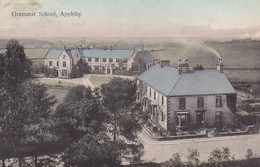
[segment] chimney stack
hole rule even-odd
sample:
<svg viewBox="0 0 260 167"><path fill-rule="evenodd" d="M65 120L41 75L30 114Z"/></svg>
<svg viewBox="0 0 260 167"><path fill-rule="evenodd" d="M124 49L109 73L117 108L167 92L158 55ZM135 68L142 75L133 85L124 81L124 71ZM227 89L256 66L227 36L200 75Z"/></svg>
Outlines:
<svg viewBox="0 0 260 167"><path fill-rule="evenodd" d="M170 60L161 60L160 65L161 63L161 68L165 67L166 66L170 66Z"/></svg>
<svg viewBox="0 0 260 167"><path fill-rule="evenodd" d="M158 64L160 63L160 59L153 59L153 65Z"/></svg>
<svg viewBox="0 0 260 167"><path fill-rule="evenodd" d="M219 58L219 61L217 65L217 70L221 73L223 73L223 67L224 65L221 58Z"/></svg>
<svg viewBox="0 0 260 167"><path fill-rule="evenodd" d="M187 58L186 60L183 59L182 61L180 58L178 65L178 70L179 74L185 73L189 72L189 66Z"/></svg>

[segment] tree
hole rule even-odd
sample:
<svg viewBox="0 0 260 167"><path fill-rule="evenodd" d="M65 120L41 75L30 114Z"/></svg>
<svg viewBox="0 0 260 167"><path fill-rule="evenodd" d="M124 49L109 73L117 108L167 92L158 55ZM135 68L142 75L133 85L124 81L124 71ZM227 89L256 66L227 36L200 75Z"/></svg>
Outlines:
<svg viewBox="0 0 260 167"><path fill-rule="evenodd" d="M27 59L24 51L24 47L22 45L21 46L17 40L9 40L6 45L6 51L3 58L4 60L4 81L6 82L5 86L7 90L11 92L15 91L18 85L27 79L30 78L31 74L31 62Z"/></svg>
<svg viewBox="0 0 260 167"><path fill-rule="evenodd" d="M110 138L107 134L105 125L107 120L107 115L102 108L100 102L100 98L97 94L93 93L90 89L83 86L78 86L70 89L67 95L64 100L64 102L58 105L55 113L56 131L59 136L60 143L64 143L65 146L63 159L65 163L69 165L86 166L87 163L89 166L99 164L104 162L108 163L113 149Z"/></svg>
<svg viewBox="0 0 260 167"><path fill-rule="evenodd" d="M137 134L141 129L141 125L138 117L140 109L141 108L135 107L134 100L135 102L136 85L135 81L126 80L119 78L113 78L110 82L101 86L101 91L102 101L105 108L109 113L110 118L112 127L112 131L113 139L114 143L117 143L118 148L125 148L123 149L114 149L118 151L114 153L114 158L115 162L120 162L123 158L128 160L131 162L135 161L139 161L142 154L143 145L138 142L137 138ZM119 140L122 136L125 139Z"/></svg>
<svg viewBox="0 0 260 167"><path fill-rule="evenodd" d="M55 102L54 97L50 97L48 96L46 87L40 85L29 82L25 82L20 85L18 90L16 92L16 96L9 96L9 93L2 103L1 108L1 116L0 120L1 130L1 141L2 139L1 151L6 150L1 158L4 159L11 157L17 156L19 157L19 161L21 164L23 156L33 155L37 156L37 154L47 148L45 144L51 142L55 139L55 135L52 133L52 129L51 125L48 120L51 107Z"/></svg>

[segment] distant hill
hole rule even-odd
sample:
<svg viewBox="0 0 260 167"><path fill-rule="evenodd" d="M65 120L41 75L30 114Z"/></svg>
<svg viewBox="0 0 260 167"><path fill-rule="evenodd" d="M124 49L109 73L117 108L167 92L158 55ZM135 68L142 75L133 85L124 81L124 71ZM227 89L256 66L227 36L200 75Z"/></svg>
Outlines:
<svg viewBox="0 0 260 167"><path fill-rule="evenodd" d="M19 43L25 47L26 48L38 48L47 47L51 45L51 42L43 40L29 39L18 39ZM4 49L6 45L6 44L9 40L10 39L0 39L0 49Z"/></svg>
<svg viewBox="0 0 260 167"><path fill-rule="evenodd" d="M212 44L208 44L208 46L213 48L214 49L222 56L224 60L224 64L226 61L226 66L228 67L232 67L241 68L239 67L248 68L259 68L260 66L260 41L256 41L248 40L249 41L242 40L244 41L238 40L231 40L233 41Z"/></svg>

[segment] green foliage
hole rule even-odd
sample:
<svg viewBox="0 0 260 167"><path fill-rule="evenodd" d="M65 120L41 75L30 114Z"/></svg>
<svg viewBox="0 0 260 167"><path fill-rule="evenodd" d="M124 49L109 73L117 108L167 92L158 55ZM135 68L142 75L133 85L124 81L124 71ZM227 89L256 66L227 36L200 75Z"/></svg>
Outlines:
<svg viewBox="0 0 260 167"><path fill-rule="evenodd" d="M94 136L92 135L88 135L88 134L81 137L78 141L74 141L69 147L65 149L63 158L66 165L75 165L79 167L85 167L87 163L90 166L99 166L106 165L113 166L113 156L111 153L114 149L114 145L108 137L104 134L99 134Z"/></svg>
<svg viewBox="0 0 260 167"><path fill-rule="evenodd" d="M61 139L67 142L77 140L85 134L96 134L104 128L103 122L105 121L106 115L101 108L99 98L96 97L90 89L85 87L83 85L71 88L68 93L64 100L64 102L58 105L54 116L56 121L57 128L57 132L61 137Z"/></svg>
<svg viewBox="0 0 260 167"><path fill-rule="evenodd" d="M56 131L59 136L59 141L64 144L65 148L63 157L63 161L68 165L83 167L87 164L91 166L100 166L104 163L105 164L110 164L114 162L112 151L116 150L112 142L110 137L107 135L105 126L108 119L107 115L102 108L100 102L100 97L98 94L91 91L90 88L87 88L81 85L70 89L67 95L64 99L63 103L58 105L54 116L56 124Z"/></svg>
<svg viewBox="0 0 260 167"><path fill-rule="evenodd" d="M213 163L217 163L229 161L233 161L235 159L233 154L232 156L231 153L229 149L230 148L224 147L222 147L222 149L217 148L212 151L211 152L209 157L208 162Z"/></svg>
<svg viewBox="0 0 260 167"><path fill-rule="evenodd" d="M109 83L101 85L101 90L102 100L103 104L109 113L110 119L110 124L113 126L111 131L113 135L113 141L116 143L120 143L117 148L125 148L123 149L118 149L119 153L114 152L115 161L119 161L119 162L123 159L127 159L131 161L140 161L140 158L143 154L142 150L143 148L142 144L138 143L137 138L137 134L141 129L141 125L139 119L140 105L135 103L136 85L135 81L126 80L119 78L113 78ZM123 137L125 140L119 140L118 136ZM126 140L130 141L131 142L126 142Z"/></svg>
<svg viewBox="0 0 260 167"><path fill-rule="evenodd" d="M4 99L0 108L0 112L1 118L0 117L1 129L2 129L1 134L1 158L5 159L11 156L16 156L20 155L22 157L29 154L35 154L43 151L47 149L46 145L50 143L55 142L56 137L52 130L53 129L52 125L49 121L49 115L51 107L55 102L54 97L49 97L47 93L47 89L42 85L26 82L21 84L16 92L16 96L9 96L7 93L7 98Z"/></svg>
<svg viewBox="0 0 260 167"><path fill-rule="evenodd" d="M251 149L247 149L246 159L251 159L253 155L253 151Z"/></svg>
<svg viewBox="0 0 260 167"><path fill-rule="evenodd" d="M10 92L14 92L18 87L20 83L31 77L31 63L28 59L27 60L24 52L24 48L22 45L21 46L17 40L9 40L6 45L6 52L2 55L0 59L1 69L2 73L0 77L2 83L1 86L3 86L6 90Z"/></svg>
<svg viewBox="0 0 260 167"><path fill-rule="evenodd" d="M199 159L200 155L197 149L188 149L189 154L187 156L188 161L187 164L190 165L196 166L199 165L200 161Z"/></svg>
<svg viewBox="0 0 260 167"><path fill-rule="evenodd" d="M173 154L171 159L161 164L161 167L181 167L185 165L181 160L181 154L179 153L175 153Z"/></svg>

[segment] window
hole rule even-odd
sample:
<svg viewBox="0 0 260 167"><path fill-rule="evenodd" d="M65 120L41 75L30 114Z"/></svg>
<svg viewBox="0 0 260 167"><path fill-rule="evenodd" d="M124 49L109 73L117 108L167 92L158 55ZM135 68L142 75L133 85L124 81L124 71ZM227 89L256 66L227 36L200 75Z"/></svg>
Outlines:
<svg viewBox="0 0 260 167"><path fill-rule="evenodd" d="M185 97L180 97L179 100L179 109L185 109L186 108L185 103Z"/></svg>
<svg viewBox="0 0 260 167"><path fill-rule="evenodd" d="M215 116L215 124L217 125L215 125L217 128L221 128L222 126L222 112L220 111L216 111Z"/></svg>
<svg viewBox="0 0 260 167"><path fill-rule="evenodd" d="M64 60L63 65L63 67L66 67L66 62Z"/></svg>
<svg viewBox="0 0 260 167"><path fill-rule="evenodd" d="M204 106L204 98L202 97L198 97L197 100L197 108L203 108Z"/></svg>
<svg viewBox="0 0 260 167"><path fill-rule="evenodd" d="M164 105L164 96L161 96L161 103L163 107Z"/></svg>
<svg viewBox="0 0 260 167"><path fill-rule="evenodd" d="M59 61L57 61L57 66L59 66Z"/></svg>
<svg viewBox="0 0 260 167"><path fill-rule="evenodd" d="M148 93L147 89L147 86L145 84L145 91L146 95Z"/></svg>
<svg viewBox="0 0 260 167"><path fill-rule="evenodd" d="M106 62L106 58L103 58L103 62Z"/></svg>
<svg viewBox="0 0 260 167"><path fill-rule="evenodd" d="M92 58L88 58L88 62L91 62Z"/></svg>
<svg viewBox="0 0 260 167"><path fill-rule="evenodd" d="M176 117L176 126L181 127L186 127L188 123L188 121L186 120L188 120L187 117L188 119L188 115L186 114L178 114Z"/></svg>
<svg viewBox="0 0 260 167"><path fill-rule="evenodd" d="M51 68L52 64L52 61L49 61L49 65Z"/></svg>
<svg viewBox="0 0 260 167"><path fill-rule="evenodd" d="M116 62L119 62L119 59L116 59Z"/></svg>
<svg viewBox="0 0 260 167"><path fill-rule="evenodd" d="M164 115L162 111L161 113L161 120L163 123L164 119Z"/></svg>
<svg viewBox="0 0 260 167"><path fill-rule="evenodd" d="M99 62L99 58L95 58L95 62Z"/></svg>
<svg viewBox="0 0 260 167"><path fill-rule="evenodd" d="M137 92L137 100L140 100L140 94L141 93Z"/></svg>
<svg viewBox="0 0 260 167"><path fill-rule="evenodd" d="M144 107L147 107L147 98L144 98Z"/></svg>
<svg viewBox="0 0 260 167"><path fill-rule="evenodd" d="M113 59L111 58L109 58L109 62L113 62Z"/></svg>
<svg viewBox="0 0 260 167"><path fill-rule="evenodd" d="M63 59L67 58L66 57L66 55L63 55Z"/></svg>
<svg viewBox="0 0 260 167"><path fill-rule="evenodd" d="M222 107L222 96L216 96L216 107Z"/></svg>
<svg viewBox="0 0 260 167"><path fill-rule="evenodd" d="M67 76L67 70L62 70L62 76Z"/></svg>
<svg viewBox="0 0 260 167"><path fill-rule="evenodd" d="M154 91L154 100L156 100L156 91Z"/></svg>
<svg viewBox="0 0 260 167"><path fill-rule="evenodd" d="M156 106L154 105L152 105L152 113L153 117L156 117Z"/></svg>
<svg viewBox="0 0 260 167"><path fill-rule="evenodd" d="M149 94L151 98L151 89L150 87Z"/></svg>

